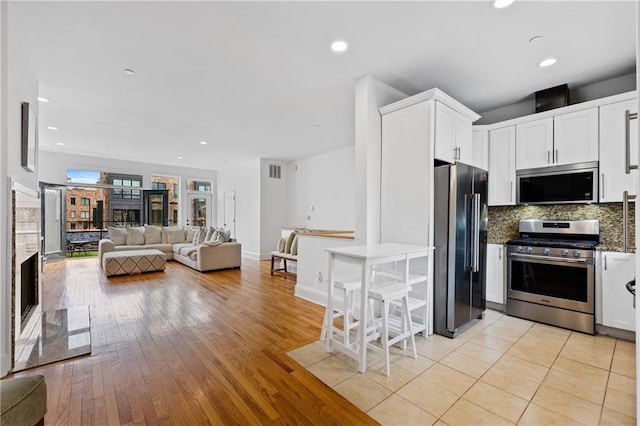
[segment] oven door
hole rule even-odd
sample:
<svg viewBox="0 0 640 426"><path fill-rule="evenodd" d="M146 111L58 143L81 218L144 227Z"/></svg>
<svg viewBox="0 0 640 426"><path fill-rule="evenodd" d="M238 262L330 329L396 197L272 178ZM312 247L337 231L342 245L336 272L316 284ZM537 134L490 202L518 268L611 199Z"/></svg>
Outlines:
<svg viewBox="0 0 640 426"><path fill-rule="evenodd" d="M564 258L516 253L509 253L507 270L508 276L507 298L586 313L594 314L594 285L595 281L594 272L594 258Z"/></svg>

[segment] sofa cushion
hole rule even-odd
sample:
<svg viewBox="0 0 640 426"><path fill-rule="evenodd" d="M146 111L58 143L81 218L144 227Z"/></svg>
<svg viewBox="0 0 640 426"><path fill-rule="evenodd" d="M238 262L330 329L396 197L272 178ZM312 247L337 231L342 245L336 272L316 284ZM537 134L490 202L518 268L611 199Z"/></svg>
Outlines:
<svg viewBox="0 0 640 426"><path fill-rule="evenodd" d="M170 244L183 243L186 241L185 238L185 233L183 229L179 228L169 228L167 229L166 230L167 240L166 242Z"/></svg>
<svg viewBox="0 0 640 426"><path fill-rule="evenodd" d="M132 250L143 249L147 247L143 245L122 245L120 246L116 246L114 247L114 251L125 251Z"/></svg>
<svg viewBox="0 0 640 426"><path fill-rule="evenodd" d="M162 243L168 243L167 236L167 231L170 230L181 230L184 234L184 230L180 227L175 226L173 227L162 227Z"/></svg>
<svg viewBox="0 0 640 426"><path fill-rule="evenodd" d="M291 251L291 246L296 235L296 234L295 230L294 232L291 232L287 238L284 252L286 253L290 253Z"/></svg>
<svg viewBox="0 0 640 426"><path fill-rule="evenodd" d="M165 244L159 243L157 244L145 244L144 247L146 249L156 249L161 251L164 253L171 253L174 247L170 244Z"/></svg>
<svg viewBox="0 0 640 426"><path fill-rule="evenodd" d="M126 245L130 246L133 245L145 245L144 227L131 227L127 229Z"/></svg>
<svg viewBox="0 0 640 426"><path fill-rule="evenodd" d="M184 241L186 241L190 242L193 240L196 229L192 228L187 228L184 232L186 233Z"/></svg>
<svg viewBox="0 0 640 426"><path fill-rule="evenodd" d="M113 241L115 245L125 245L126 243L127 232L126 228L118 228L110 226L108 228L109 235L109 239Z"/></svg>
<svg viewBox="0 0 640 426"><path fill-rule="evenodd" d="M215 228L211 227L210 226L207 230L205 237L203 241L211 241L211 239L215 231Z"/></svg>
<svg viewBox="0 0 640 426"><path fill-rule="evenodd" d="M173 252L177 254L180 254L180 250L184 247L188 247L193 245L192 244L191 242L185 243L187 242L182 242L184 243L179 243L173 244L172 249Z"/></svg>
<svg viewBox="0 0 640 426"><path fill-rule="evenodd" d="M296 234L293 240L291 247L290 254L296 256L298 253L298 235Z"/></svg>
<svg viewBox="0 0 640 426"><path fill-rule="evenodd" d="M144 224L144 232L145 244L158 244L162 243L162 228L157 226L149 225Z"/></svg>
<svg viewBox="0 0 640 426"><path fill-rule="evenodd" d="M180 255L187 256L193 251L197 249L197 246L190 244L186 245L184 245L180 247L179 252Z"/></svg>
<svg viewBox="0 0 640 426"><path fill-rule="evenodd" d="M201 243L201 245L205 246L214 247L223 244L223 242L219 241L205 241Z"/></svg>

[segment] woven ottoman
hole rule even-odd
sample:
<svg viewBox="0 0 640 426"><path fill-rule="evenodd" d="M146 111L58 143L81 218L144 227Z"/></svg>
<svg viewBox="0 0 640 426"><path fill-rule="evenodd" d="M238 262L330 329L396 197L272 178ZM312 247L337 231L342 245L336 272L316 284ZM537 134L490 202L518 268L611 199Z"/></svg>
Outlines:
<svg viewBox="0 0 640 426"><path fill-rule="evenodd" d="M166 264L166 255L157 249L145 249L143 250L132 250L112 252L108 252L103 255L102 266L106 275L109 276L157 271L164 271Z"/></svg>

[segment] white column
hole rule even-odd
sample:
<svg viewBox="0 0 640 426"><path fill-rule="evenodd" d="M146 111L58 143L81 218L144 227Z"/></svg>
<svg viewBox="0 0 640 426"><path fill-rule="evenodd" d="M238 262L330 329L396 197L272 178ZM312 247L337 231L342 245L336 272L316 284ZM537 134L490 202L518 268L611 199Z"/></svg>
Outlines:
<svg viewBox="0 0 640 426"><path fill-rule="evenodd" d="M368 75L362 77L356 81L355 90L355 161L356 183L356 244L378 243L380 239L380 189L381 145L381 116L377 108L408 97L404 93Z"/></svg>
<svg viewBox="0 0 640 426"><path fill-rule="evenodd" d="M0 1L0 213L1 217L0 224L0 240L3 245L0 257L0 283L0 377L5 376L10 370L12 345L11 338L11 304L12 300L11 295L10 276L11 272L10 263L11 252L8 243L7 234L9 227L9 219L8 208L9 204L7 162L8 153L7 149L8 143L7 118L7 90L8 86L7 73L8 66L7 59L8 54L7 39L8 28L7 21L7 1Z"/></svg>

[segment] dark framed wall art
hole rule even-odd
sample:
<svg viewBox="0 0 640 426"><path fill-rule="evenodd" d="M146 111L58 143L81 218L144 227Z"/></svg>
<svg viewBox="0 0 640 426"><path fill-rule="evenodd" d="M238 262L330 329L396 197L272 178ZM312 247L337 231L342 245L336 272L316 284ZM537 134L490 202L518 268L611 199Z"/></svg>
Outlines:
<svg viewBox="0 0 640 426"><path fill-rule="evenodd" d="M28 102L22 102L22 110L21 153L21 161L22 167L31 172L36 172L37 156L38 133L37 118L34 110L30 106Z"/></svg>

